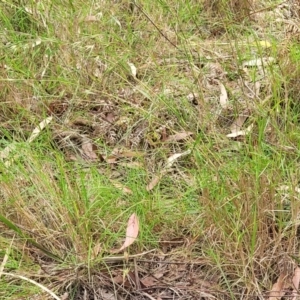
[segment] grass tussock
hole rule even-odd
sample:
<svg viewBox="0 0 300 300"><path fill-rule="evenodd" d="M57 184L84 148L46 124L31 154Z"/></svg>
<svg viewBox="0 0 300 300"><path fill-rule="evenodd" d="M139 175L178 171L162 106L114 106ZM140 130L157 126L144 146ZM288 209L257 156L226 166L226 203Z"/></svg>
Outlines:
<svg viewBox="0 0 300 300"><path fill-rule="evenodd" d="M38 3L27 1L4 1L1 9L0 66L0 259L0 299L148 299L152 298L197 299L268 299L276 293L287 296L297 295L297 272L299 240L299 86L298 19L299 3L291 0L287 3L247 1L146 1L134 2L119 1L85 2L77 1L45 1ZM139 219L139 233L133 244L120 253L115 253L124 243L129 217L134 213Z"/></svg>

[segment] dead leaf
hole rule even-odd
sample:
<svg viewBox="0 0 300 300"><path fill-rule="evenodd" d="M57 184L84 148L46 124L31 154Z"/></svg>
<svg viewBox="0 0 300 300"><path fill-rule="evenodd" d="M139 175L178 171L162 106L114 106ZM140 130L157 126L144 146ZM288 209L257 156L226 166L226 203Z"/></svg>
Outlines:
<svg viewBox="0 0 300 300"><path fill-rule="evenodd" d="M61 300L68 300L69 298L69 294L70 293L66 292L61 296Z"/></svg>
<svg viewBox="0 0 300 300"><path fill-rule="evenodd" d="M153 286L157 283L157 279L155 279L155 278L151 276L148 276L144 278L140 280L140 281L145 288L147 288L151 286Z"/></svg>
<svg viewBox="0 0 300 300"><path fill-rule="evenodd" d="M256 41L252 43L248 44L251 46L257 47L258 46L264 49L265 48L270 48L272 45L269 41L265 40L259 40L261 41Z"/></svg>
<svg viewBox="0 0 300 300"><path fill-rule="evenodd" d="M112 153L120 158L126 158L141 157L145 155L145 153L140 151L133 151L125 149L117 149L115 148Z"/></svg>
<svg viewBox="0 0 300 300"><path fill-rule="evenodd" d="M269 294L269 300L280 300L285 294L285 292L283 291L285 283L286 275L282 273L279 277L277 281L273 286L272 289Z"/></svg>
<svg viewBox="0 0 300 300"><path fill-rule="evenodd" d="M166 140L166 142L175 142L180 141L186 139L192 135L193 135L193 132L185 131L181 132L179 132L173 135L170 135Z"/></svg>
<svg viewBox="0 0 300 300"><path fill-rule="evenodd" d="M147 192L148 191L151 191L159 182L163 176L166 172L165 170L164 172L162 172L158 175L154 177L146 187Z"/></svg>
<svg viewBox="0 0 300 300"><path fill-rule="evenodd" d="M107 156L109 157L104 157L105 161L109 164L112 164L116 163L117 159L117 157L111 156Z"/></svg>
<svg viewBox="0 0 300 300"><path fill-rule="evenodd" d="M86 16L86 19L85 17L84 22L95 22L99 21L102 16L102 14L98 15L100 14L96 15L92 15Z"/></svg>
<svg viewBox="0 0 300 300"><path fill-rule="evenodd" d="M123 276L119 274L117 275L113 278L112 279L114 283L119 284L123 284L125 280L124 276Z"/></svg>
<svg viewBox="0 0 300 300"><path fill-rule="evenodd" d="M117 300L116 295L115 297L115 293L111 292L108 290L104 288L101 288L101 287L97 290L101 297L101 299L106 300ZM84 297L83 299L85 299Z"/></svg>
<svg viewBox="0 0 300 300"><path fill-rule="evenodd" d="M125 241L121 248L117 250L112 250L111 253L118 253L122 251L133 243L136 239L138 235L139 229L139 221L137 216L134 212L130 217L128 221Z"/></svg>
<svg viewBox="0 0 300 300"><path fill-rule="evenodd" d="M251 129L252 131L254 125L252 124L250 125L244 130L242 130L236 131L226 135L227 137L234 138L240 136L244 136L251 132Z"/></svg>
<svg viewBox="0 0 300 300"><path fill-rule="evenodd" d="M131 74L133 77L134 78L136 79L137 73L137 69L133 63L129 62L128 61L129 68L130 66Z"/></svg>
<svg viewBox="0 0 300 300"><path fill-rule="evenodd" d="M145 153L140 151L133 151L125 149L119 148L114 148L110 155L105 157L105 161L108 163L112 164L116 163L117 160L121 158L132 158L141 157L145 155Z"/></svg>
<svg viewBox="0 0 300 300"><path fill-rule="evenodd" d="M223 109L226 109L227 108L229 103L228 102L228 97L226 89L224 85L220 82L219 81L220 92L221 92L219 100L220 104Z"/></svg>
<svg viewBox="0 0 300 300"><path fill-rule="evenodd" d="M165 167L167 169L171 168L173 164L176 160L182 156L187 155L191 153L191 150L187 150L187 151L180 153L176 153L171 156L167 159L167 163Z"/></svg>
<svg viewBox="0 0 300 300"><path fill-rule="evenodd" d="M82 141L82 150L85 157L86 158L90 160L98 160L98 156L95 151L97 148L90 140L86 139Z"/></svg>
<svg viewBox="0 0 300 300"><path fill-rule="evenodd" d="M134 169L138 169L143 168L143 164L139 162L120 162L119 165L124 167Z"/></svg>
<svg viewBox="0 0 300 300"><path fill-rule="evenodd" d="M240 131L244 123L248 117L248 115L246 114L242 114L244 115L239 115L235 120L230 127L230 129L232 133Z"/></svg>
<svg viewBox="0 0 300 300"><path fill-rule="evenodd" d="M151 191L159 182L164 175L169 171L175 161L182 156L187 155L191 153L191 150L187 150L187 151L180 153L176 153L171 156L168 158L165 166L158 175L156 175L146 187L147 192L148 191Z"/></svg>
<svg viewBox="0 0 300 300"><path fill-rule="evenodd" d="M101 251L102 249L102 245L103 244L99 243L95 245L92 250L92 255L91 255L93 259L96 258Z"/></svg>
<svg viewBox="0 0 300 300"><path fill-rule="evenodd" d="M299 295L298 292L300 280L300 268L299 266L295 269L294 274L294 275L292 279L293 289L292 296L293 296L292 300L296 300Z"/></svg>
<svg viewBox="0 0 300 300"><path fill-rule="evenodd" d="M253 59L251 60L243 63L243 66L246 67L259 67L265 65L270 65L274 63L275 63L276 59L272 57L265 57L261 58L257 57L259 58Z"/></svg>
<svg viewBox="0 0 300 300"><path fill-rule="evenodd" d="M0 152L0 159L3 160L7 158L8 158L9 154L16 149L16 145L15 144L11 144L7 146L1 151Z"/></svg>
<svg viewBox="0 0 300 300"><path fill-rule="evenodd" d="M127 194L131 194L133 193L130 189L119 182L118 182L114 180L110 180L110 181L116 188L120 190L124 193Z"/></svg>
<svg viewBox="0 0 300 300"><path fill-rule="evenodd" d="M48 117L41 122L40 123L33 131L31 135L27 140L28 143L31 143L40 133L52 120L53 119L51 115L50 117Z"/></svg>

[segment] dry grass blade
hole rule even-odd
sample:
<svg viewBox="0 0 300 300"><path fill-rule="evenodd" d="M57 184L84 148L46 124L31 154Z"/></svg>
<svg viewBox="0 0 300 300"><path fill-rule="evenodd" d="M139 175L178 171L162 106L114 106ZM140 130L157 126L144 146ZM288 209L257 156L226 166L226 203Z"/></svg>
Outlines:
<svg viewBox="0 0 300 300"><path fill-rule="evenodd" d="M150 253L156 251L156 249L154 249L140 253L132 255L126 255L128 254L121 256L117 256L111 257L113 256L103 257L102 260L103 262L108 263L113 263L122 261L132 259L141 257Z"/></svg>
<svg viewBox="0 0 300 300"><path fill-rule="evenodd" d="M46 287L39 283L35 281L24 276L10 273L3 272L2 274L6 276L7 276L19 279L24 280L37 286L50 295L55 299L57 300L61 300L61 298L59 297L53 292Z"/></svg>
<svg viewBox="0 0 300 300"><path fill-rule="evenodd" d="M8 260L9 256L9 248L7 248L2 262L0 268L0 277L2 276L4 268Z"/></svg>
<svg viewBox="0 0 300 300"><path fill-rule="evenodd" d="M149 294L145 292L143 292L143 295L150 299L151 300L157 300L157 299L153 297Z"/></svg>

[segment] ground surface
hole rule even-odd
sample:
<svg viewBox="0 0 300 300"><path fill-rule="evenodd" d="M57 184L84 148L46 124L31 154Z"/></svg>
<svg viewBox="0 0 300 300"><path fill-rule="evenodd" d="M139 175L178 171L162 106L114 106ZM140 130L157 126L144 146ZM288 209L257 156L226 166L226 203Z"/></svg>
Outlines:
<svg viewBox="0 0 300 300"><path fill-rule="evenodd" d="M290 299L297 299L299 283L299 196L300 94L299 1L147 1L15 1L1 1L0 20L0 133L0 259L0 299L105 299Z"/></svg>

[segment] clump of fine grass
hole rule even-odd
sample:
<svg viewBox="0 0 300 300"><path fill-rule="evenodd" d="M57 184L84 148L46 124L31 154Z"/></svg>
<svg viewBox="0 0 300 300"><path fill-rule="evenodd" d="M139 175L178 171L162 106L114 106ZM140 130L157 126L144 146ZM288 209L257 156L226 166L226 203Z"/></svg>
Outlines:
<svg viewBox="0 0 300 300"><path fill-rule="evenodd" d="M28 277L42 276L41 281L62 296L66 291L71 299L100 297L99 286L123 294L125 286L133 298L141 292L131 282L155 274L164 274L161 283L165 284L164 277L176 278L184 269L155 269L157 264L149 264L143 269L131 264L130 256L159 248L147 261L171 258L163 263L186 262L185 271L195 279L187 282L191 296L207 280L212 288L207 291L207 299L211 296L238 299L243 295L255 296L269 290L291 254L297 257L299 213L298 194L299 126L295 101L300 93L297 84L299 59L296 44L290 41L276 63L263 65L263 74L257 66L245 68L244 62L276 55L280 51L275 32L265 36L261 27L259 33L247 21L256 4L251 1L188 1L184 3L155 3L145 0L135 4L103 2L100 6L92 1L87 4L78 0L66 3L47 1L38 4L5 2L0 15L0 24L4 26L2 56L0 103L1 149L15 144L9 156L1 157L0 171L1 203L0 213L3 236L0 241L0 249L6 249L11 242L14 251L5 267L6 271L25 272ZM121 258L111 258L110 251L122 245L128 218L134 211L140 219L140 232L137 240ZM38 291L2 276L3 297L30 297ZM233 122L246 111L248 115L244 127L254 128L246 136L226 137ZM33 143L25 142L38 123L50 115L54 119ZM180 158L160 177L171 156L189 149L192 154ZM228 92L228 108L220 109L220 82ZM217 17L222 29L221 41L211 40ZM84 151L83 143L91 143L94 160ZM161 178L156 186L147 191L147 184L156 177ZM253 85L262 78L262 88L255 95ZM173 141L167 138L187 132L187 137ZM174 288L178 287L179 278L167 283ZM138 69L136 77L132 71L132 64ZM232 29L238 35L233 41ZM115 283L123 277L122 284Z"/></svg>
<svg viewBox="0 0 300 300"><path fill-rule="evenodd" d="M256 1L248 0L237 1L235 0L218 0L214 1L203 1L203 10L209 18L208 23L210 23L211 29L211 35L216 36L226 33L239 31L247 28L248 27L243 25L246 24L252 19L251 13L256 10Z"/></svg>

